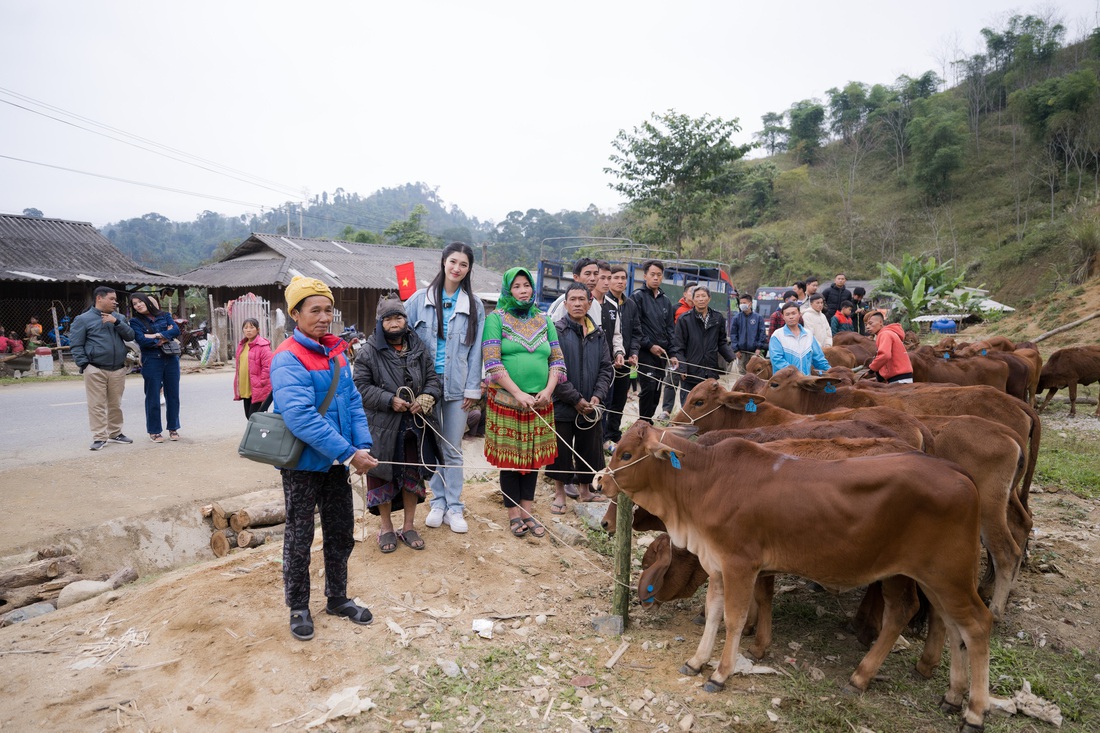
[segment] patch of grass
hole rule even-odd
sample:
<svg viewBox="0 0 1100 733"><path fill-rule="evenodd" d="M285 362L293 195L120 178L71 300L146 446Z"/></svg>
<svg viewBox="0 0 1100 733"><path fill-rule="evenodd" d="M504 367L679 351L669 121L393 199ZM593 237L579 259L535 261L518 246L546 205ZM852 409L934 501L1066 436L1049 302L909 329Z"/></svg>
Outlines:
<svg viewBox="0 0 1100 733"><path fill-rule="evenodd" d="M601 555L608 557L614 557L617 541L614 536L601 529L595 529L585 525L590 549Z"/></svg>
<svg viewBox="0 0 1100 733"><path fill-rule="evenodd" d="M1010 697L1021 687L1025 679L1029 682L1034 694L1057 704L1066 720L1077 722L1094 718L1100 709L1100 661L1093 655L1083 654L1077 651L1063 652L1038 648L1030 644L1002 640L994 636L991 645L990 674L991 693L999 697Z"/></svg>
<svg viewBox="0 0 1100 733"><path fill-rule="evenodd" d="M5 386L24 384L65 381L82 381L83 377L78 373L71 373L47 377L27 376L17 379L13 377L6 377L0 378L0 387ZM68 368L75 370L75 367Z"/></svg>
<svg viewBox="0 0 1100 733"><path fill-rule="evenodd" d="M1091 434L1080 435L1067 432L1063 434L1052 431L1044 431L1036 473L1036 479L1045 484L1054 484L1083 498L1092 499L1100 498L1100 442Z"/></svg>

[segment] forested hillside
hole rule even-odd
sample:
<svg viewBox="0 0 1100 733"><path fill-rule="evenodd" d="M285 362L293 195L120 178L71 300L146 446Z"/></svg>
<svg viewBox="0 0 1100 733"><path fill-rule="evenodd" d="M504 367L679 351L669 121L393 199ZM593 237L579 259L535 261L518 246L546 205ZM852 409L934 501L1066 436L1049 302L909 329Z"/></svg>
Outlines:
<svg viewBox="0 0 1100 733"><path fill-rule="evenodd" d="M970 285L984 284L1000 297L1018 302L1062 286L1080 283L1096 273L1100 238L1100 29L1075 43L1065 43L1066 28L1054 18L1016 15L1002 27L981 29L984 51L947 62L948 80L931 70L885 83L841 80L822 97L795 101L788 110L765 115L755 138L766 157L730 162L726 186L683 217L683 254L730 262L734 284L742 288L789 283L811 273L828 280L838 270L860 279L877 277L880 262L898 262L904 253L952 261ZM646 232L658 231L675 212L669 204L639 195L608 231L642 239ZM636 128L633 151L661 137ZM679 122L672 114L653 117L669 131ZM628 159L634 169L610 170L622 179L637 170L636 159ZM706 118L695 121L697 134L715 122Z"/></svg>

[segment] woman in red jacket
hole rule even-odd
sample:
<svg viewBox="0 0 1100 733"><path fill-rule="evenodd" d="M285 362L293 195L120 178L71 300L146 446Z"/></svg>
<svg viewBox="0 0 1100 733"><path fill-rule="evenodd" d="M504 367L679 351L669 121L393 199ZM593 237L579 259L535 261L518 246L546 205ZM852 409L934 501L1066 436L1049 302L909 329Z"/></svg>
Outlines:
<svg viewBox="0 0 1100 733"><path fill-rule="evenodd" d="M237 347L235 359L234 401L242 401L246 418L253 412L260 409L263 403L271 393L270 368L272 354L270 342L259 335L259 324L257 319L249 318L243 322L242 329L243 335Z"/></svg>

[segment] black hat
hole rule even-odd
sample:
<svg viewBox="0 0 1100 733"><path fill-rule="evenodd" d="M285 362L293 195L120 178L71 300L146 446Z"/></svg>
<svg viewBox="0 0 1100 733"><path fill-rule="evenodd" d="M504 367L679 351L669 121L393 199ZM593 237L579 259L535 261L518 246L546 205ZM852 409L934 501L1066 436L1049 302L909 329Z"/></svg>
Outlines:
<svg viewBox="0 0 1100 733"><path fill-rule="evenodd" d="M407 313L401 300L393 297L386 297L379 301L377 309L377 319L381 321L390 316L398 315L407 318Z"/></svg>

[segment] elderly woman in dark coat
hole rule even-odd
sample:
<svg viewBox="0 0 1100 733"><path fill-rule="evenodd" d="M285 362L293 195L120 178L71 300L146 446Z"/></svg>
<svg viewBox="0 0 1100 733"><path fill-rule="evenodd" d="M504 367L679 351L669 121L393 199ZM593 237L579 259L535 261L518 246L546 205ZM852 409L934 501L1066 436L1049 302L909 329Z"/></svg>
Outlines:
<svg viewBox="0 0 1100 733"><path fill-rule="evenodd" d="M434 463L435 445L432 431L412 416L430 417L434 403L442 396L442 377L435 372L434 361L422 341L408 325L407 313L399 299L384 299L379 302L375 330L357 356L353 379L361 395L374 442L373 455L381 462L367 475L367 507L370 512L379 516L381 521L378 542L381 552L390 553L397 549L398 540L415 550L423 550L425 542L414 528L416 505L425 500L424 478L431 472L414 465L395 465L391 462L403 464L423 464L428 458ZM404 521L401 530L394 529L390 512L403 509Z"/></svg>

